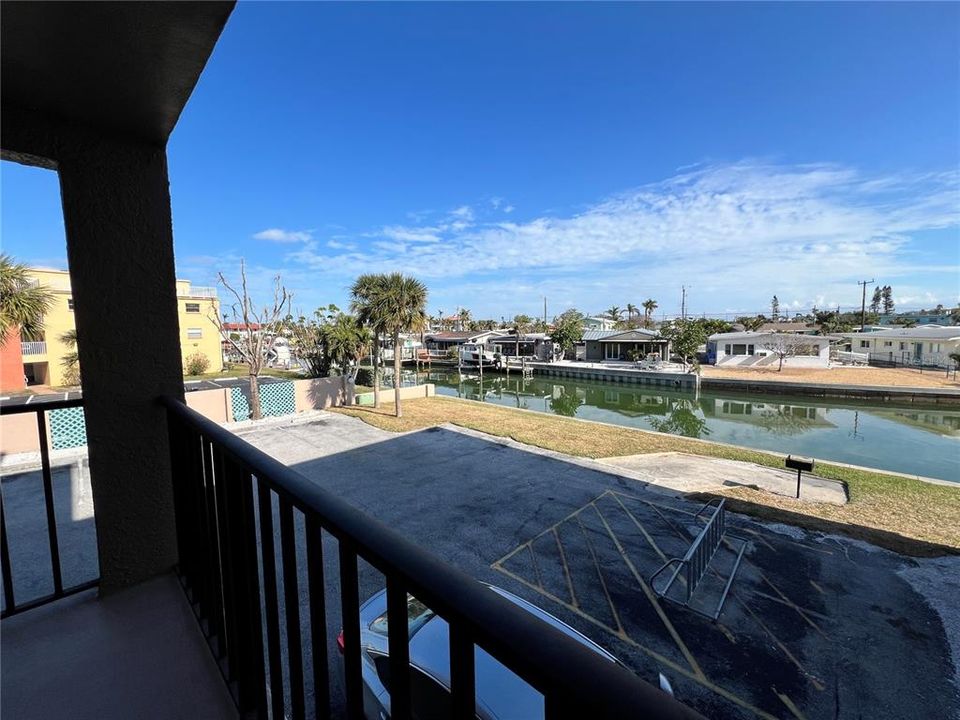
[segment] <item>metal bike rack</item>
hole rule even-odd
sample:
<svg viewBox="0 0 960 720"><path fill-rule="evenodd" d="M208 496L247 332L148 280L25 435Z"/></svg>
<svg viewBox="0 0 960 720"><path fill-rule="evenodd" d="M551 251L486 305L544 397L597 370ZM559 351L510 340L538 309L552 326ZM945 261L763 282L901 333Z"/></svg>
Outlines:
<svg viewBox="0 0 960 720"><path fill-rule="evenodd" d="M650 586L658 596L673 602L677 602L668 596L669 590L682 571L685 571L685 600L679 604L714 620L718 619L741 562L748 540L726 532L725 517L725 499L714 498L703 506L694 516L694 521L712 506L715 501L719 500L712 515L691 544L683 558L672 558L662 565L650 578ZM691 606L690 602L693 595L725 537L743 541L737 557L718 604L712 615ZM671 566L675 566L674 572L662 590L658 590L655 585L656 578Z"/></svg>

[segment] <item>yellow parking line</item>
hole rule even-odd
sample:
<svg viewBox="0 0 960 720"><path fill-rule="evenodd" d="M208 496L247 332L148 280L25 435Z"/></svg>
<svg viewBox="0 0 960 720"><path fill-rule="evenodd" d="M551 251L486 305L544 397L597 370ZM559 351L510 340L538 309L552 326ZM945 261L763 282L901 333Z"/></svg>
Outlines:
<svg viewBox="0 0 960 720"><path fill-rule="evenodd" d="M653 606L675 643L690 665L697 677L707 679L696 661L693 655L687 647L662 608L655 594L643 579L628 556L625 550L597 506L593 505L594 509L609 534L622 558L645 594Z"/></svg>

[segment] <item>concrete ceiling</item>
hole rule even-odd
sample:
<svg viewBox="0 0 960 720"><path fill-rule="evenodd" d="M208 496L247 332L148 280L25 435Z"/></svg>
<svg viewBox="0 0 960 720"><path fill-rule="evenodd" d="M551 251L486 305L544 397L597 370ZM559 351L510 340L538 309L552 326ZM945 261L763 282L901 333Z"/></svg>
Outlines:
<svg viewBox="0 0 960 720"><path fill-rule="evenodd" d="M76 122L162 144L167 141L236 3L231 2L5 2L0 3L0 102L5 107L39 112L56 119Z"/></svg>

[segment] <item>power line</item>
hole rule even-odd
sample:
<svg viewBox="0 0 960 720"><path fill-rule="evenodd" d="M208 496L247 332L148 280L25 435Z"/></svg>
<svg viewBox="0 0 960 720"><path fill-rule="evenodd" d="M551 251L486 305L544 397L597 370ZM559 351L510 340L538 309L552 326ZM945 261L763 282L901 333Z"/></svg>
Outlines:
<svg viewBox="0 0 960 720"><path fill-rule="evenodd" d="M861 331L865 331L865 321L866 317L865 308L865 298L867 285L875 283L874 278L869 280L859 281L857 284L862 286L862 295L861 318Z"/></svg>

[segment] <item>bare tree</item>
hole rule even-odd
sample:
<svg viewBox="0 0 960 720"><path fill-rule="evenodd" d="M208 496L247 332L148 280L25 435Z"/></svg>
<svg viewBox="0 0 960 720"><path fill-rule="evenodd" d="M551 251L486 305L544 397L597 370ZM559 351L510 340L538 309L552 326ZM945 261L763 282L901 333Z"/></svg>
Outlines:
<svg viewBox="0 0 960 720"><path fill-rule="evenodd" d="M789 357L811 355L811 343L800 336L788 333L773 333L764 341L759 343L760 347L777 356L779 360L778 372L782 370L784 360Z"/></svg>
<svg viewBox="0 0 960 720"><path fill-rule="evenodd" d="M257 420L262 417L258 380L283 321L288 312L292 296L281 283L279 274L273 280L273 294L272 305L264 306L258 310L249 293L244 262L241 258L240 271L241 281L239 289L229 283L222 272L218 273L219 281L235 300L230 306L233 321L241 325L239 333L224 329L224 318L214 313L212 318L224 340L230 343L248 366L251 413L252 419Z"/></svg>

